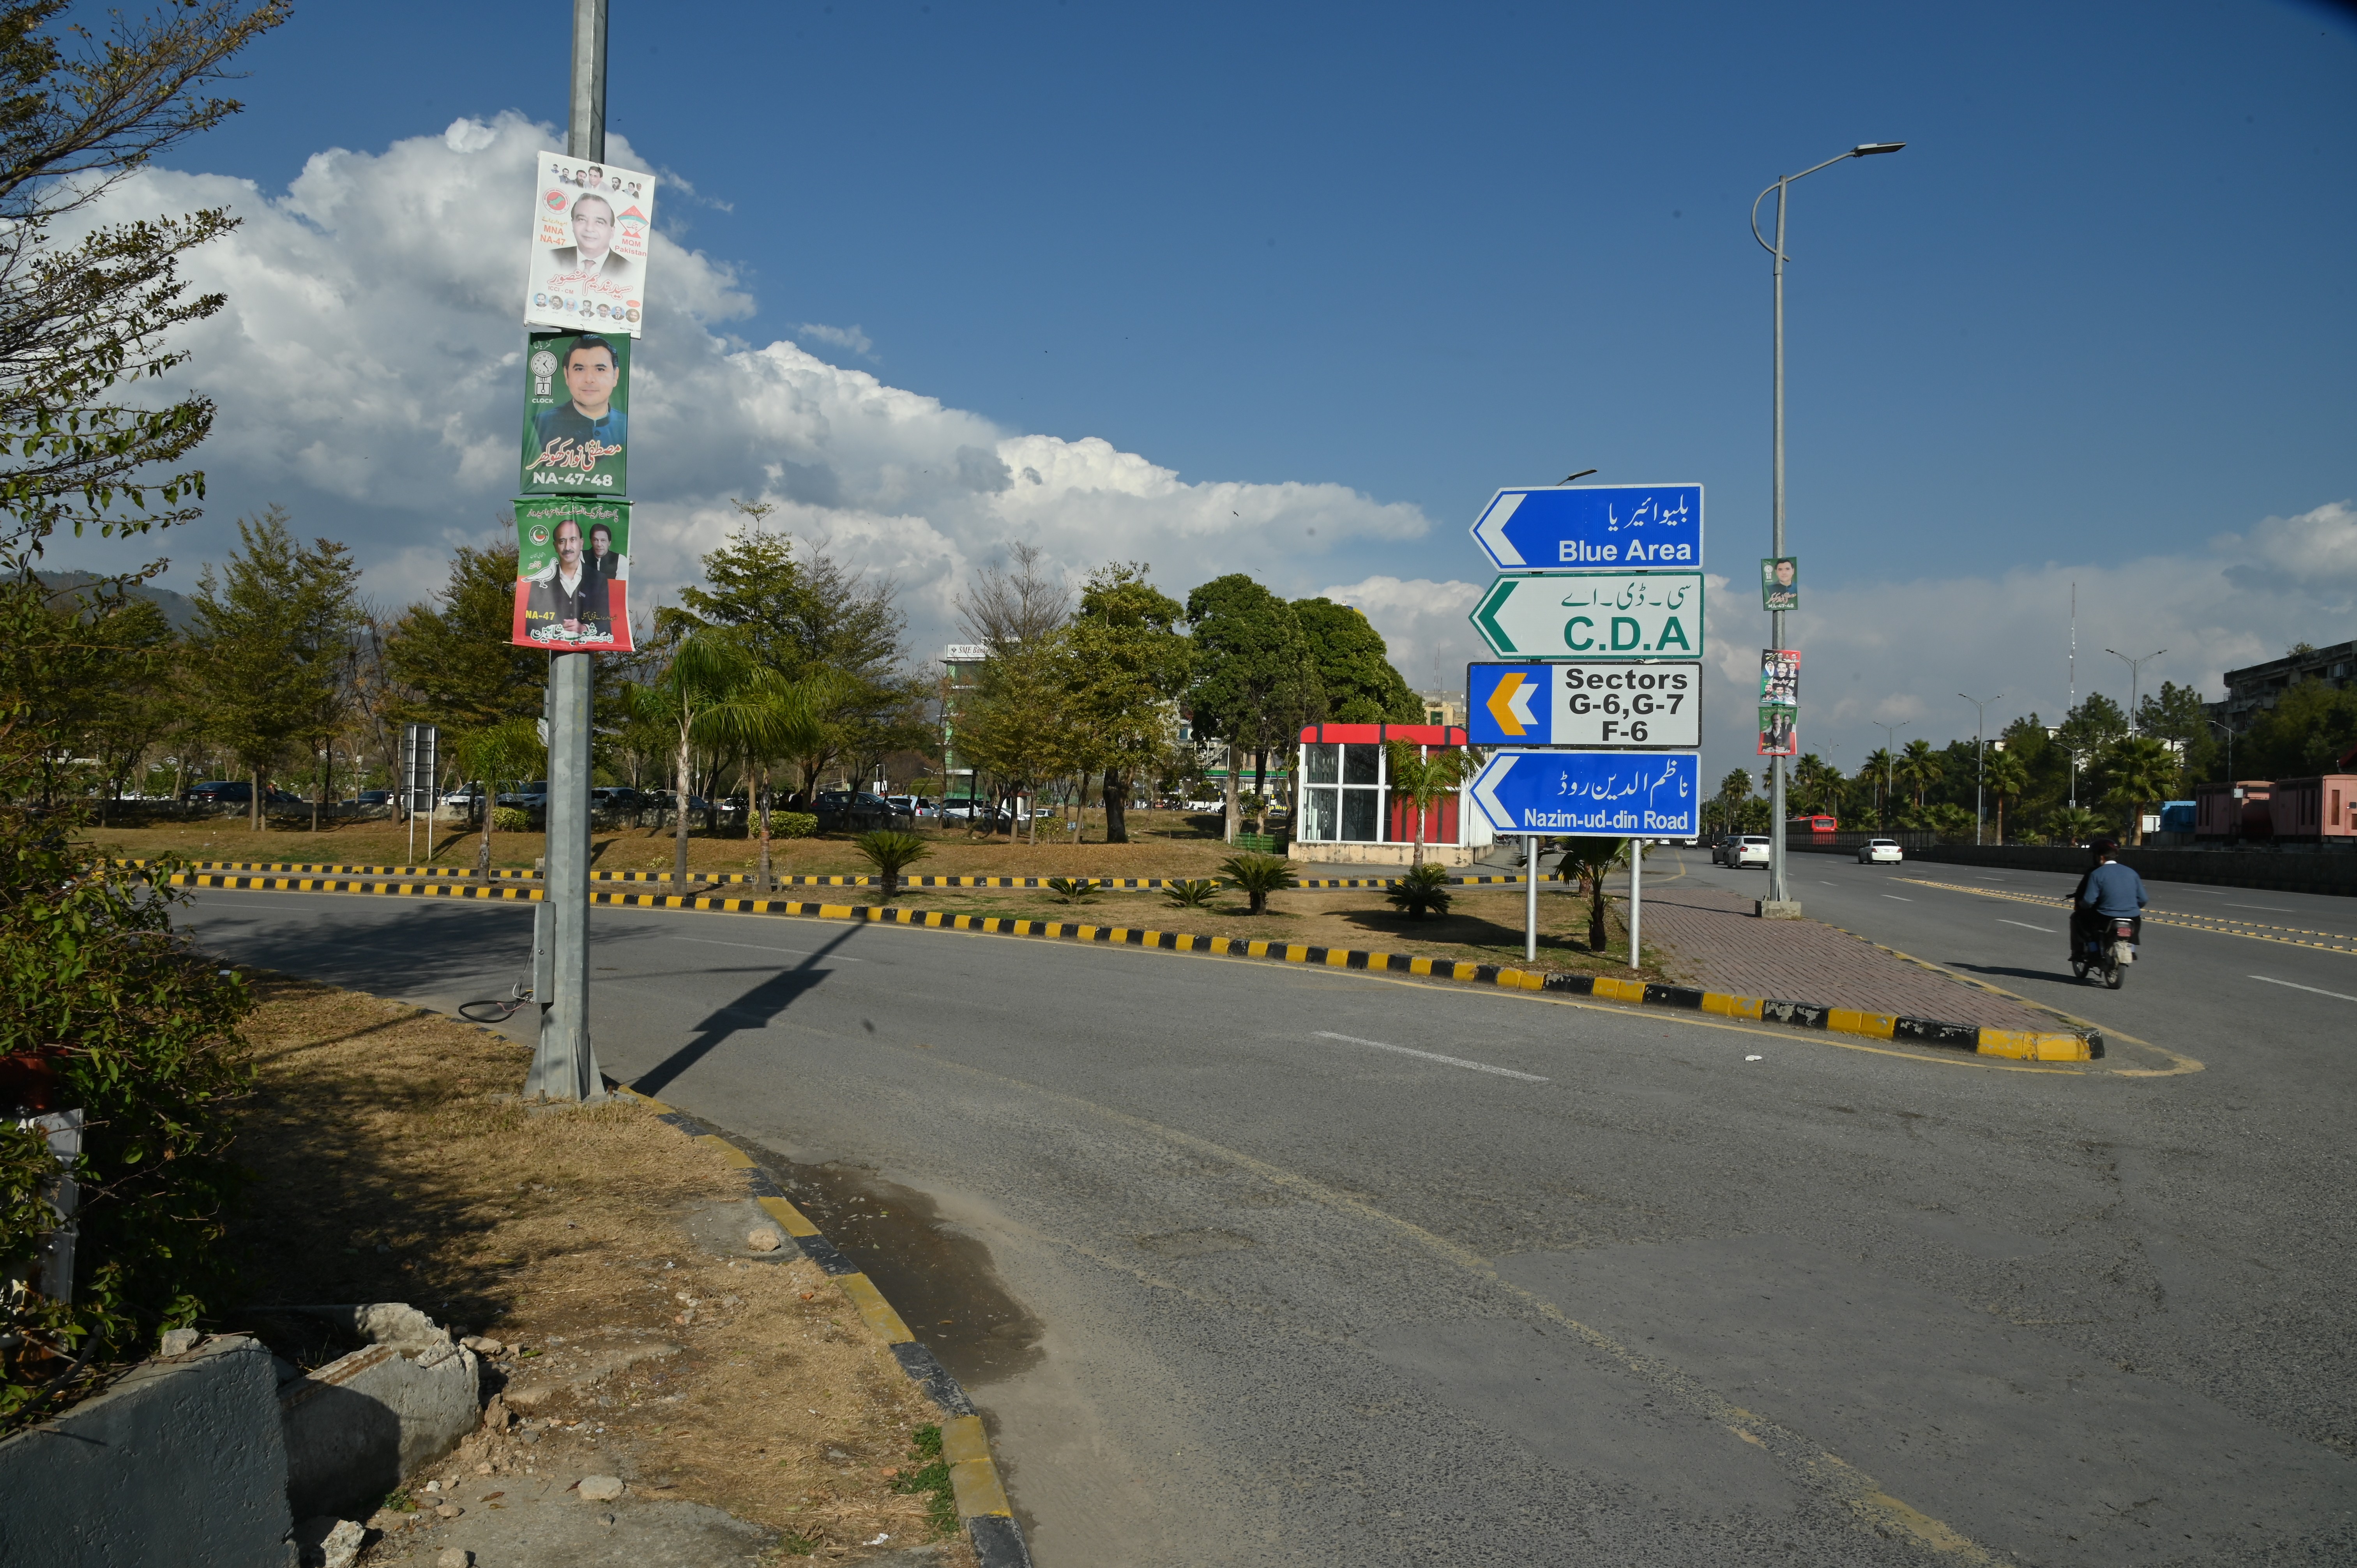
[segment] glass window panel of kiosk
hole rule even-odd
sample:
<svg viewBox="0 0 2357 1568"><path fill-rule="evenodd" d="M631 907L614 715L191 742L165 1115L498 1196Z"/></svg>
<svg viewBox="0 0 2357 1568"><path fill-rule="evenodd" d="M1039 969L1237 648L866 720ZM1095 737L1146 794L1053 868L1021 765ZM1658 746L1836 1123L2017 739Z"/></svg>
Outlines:
<svg viewBox="0 0 2357 1568"><path fill-rule="evenodd" d="M1370 744L1351 744L1343 746L1342 783L1357 785L1372 785L1379 783L1380 746Z"/></svg>
<svg viewBox="0 0 2357 1568"><path fill-rule="evenodd" d="M1340 746L1334 743L1308 744L1305 746L1307 783L1315 784L1333 784L1338 782L1338 775Z"/></svg>
<svg viewBox="0 0 2357 1568"><path fill-rule="evenodd" d="M1306 819L1301 838L1313 842L1332 842L1337 838L1338 818L1338 792L1335 789L1311 787L1305 791Z"/></svg>

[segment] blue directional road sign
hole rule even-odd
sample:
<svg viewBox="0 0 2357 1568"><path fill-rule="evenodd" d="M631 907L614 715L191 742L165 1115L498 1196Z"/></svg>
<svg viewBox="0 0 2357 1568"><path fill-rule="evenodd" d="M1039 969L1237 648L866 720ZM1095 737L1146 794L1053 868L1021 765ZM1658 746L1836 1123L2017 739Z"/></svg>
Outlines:
<svg viewBox="0 0 2357 1568"><path fill-rule="evenodd" d="M1550 751L1494 753L1468 791L1498 832L1515 834L1564 833L1679 838L1698 836L1701 797L1699 752L1607 752Z"/></svg>
<svg viewBox="0 0 2357 1568"><path fill-rule="evenodd" d="M1697 483L1650 486L1565 486L1501 489L1471 529L1475 540L1501 569L1549 570L1607 567L1699 567L1703 563L1703 487Z"/></svg>
<svg viewBox="0 0 2357 1568"><path fill-rule="evenodd" d="M1470 743L1479 746L1688 750L1699 748L1702 667L1698 661L1652 662L1566 661L1539 663L1473 663L1469 665L1467 724Z"/></svg>

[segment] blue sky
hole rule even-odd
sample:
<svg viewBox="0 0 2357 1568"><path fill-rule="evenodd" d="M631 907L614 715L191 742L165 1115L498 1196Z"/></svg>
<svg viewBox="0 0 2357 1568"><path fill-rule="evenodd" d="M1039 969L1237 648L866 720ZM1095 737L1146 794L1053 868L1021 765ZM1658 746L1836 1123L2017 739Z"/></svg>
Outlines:
<svg viewBox="0 0 2357 1568"><path fill-rule="evenodd" d="M1598 480L1698 479L1708 487L1712 566L1740 580L1766 545L1769 464L1769 263L1745 220L1760 187L1862 140L1907 140L1898 156L1841 163L1794 188L1787 305L1789 524L1810 582L1864 621L1964 577L2020 598L2079 566L2126 637L2141 628L2135 561L2231 568L2214 542L2356 498L2357 30L2340 11L2289 3L1604 7L904 3L656 5L616 0L609 124L670 187L658 222L750 302L702 321L727 344L780 340L1012 432L1098 438L1196 483L1338 485L1429 526L1325 529L1288 514L1211 546L1147 531L1118 542L1177 591L1222 570L1256 570L1292 592L1370 580L1486 582L1466 529L1493 489L1598 467ZM559 120L569 5L308 6L251 54L246 114L170 160L277 197L324 148L375 155L465 119ZM1905 709L1922 712L1935 739L1969 725L1932 705L2001 675L1961 623L1910 686L1879 667L1906 626L1865 637L1843 736ZM2352 636L2337 576L2311 605L2185 617L2199 651L2162 672L2201 680L2277 640ZM289 499L332 533L341 501L242 459L223 467L217 505ZM1416 682L1465 652L1404 628ZM2298 530L2245 559L2298 575ZM1730 620L1728 642L1756 646L1765 620ZM1852 628L1815 627L1830 661ZM2324 550L2357 524L2324 518Z"/></svg>

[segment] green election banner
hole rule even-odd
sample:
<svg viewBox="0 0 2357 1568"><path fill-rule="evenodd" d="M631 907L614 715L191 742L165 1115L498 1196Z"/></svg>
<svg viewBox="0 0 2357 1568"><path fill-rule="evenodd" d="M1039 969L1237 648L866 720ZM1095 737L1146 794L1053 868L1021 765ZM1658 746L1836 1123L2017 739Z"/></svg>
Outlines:
<svg viewBox="0 0 2357 1568"><path fill-rule="evenodd" d="M514 589L511 644L558 651L585 650L633 651L633 638L628 603L630 503L587 498L526 498L514 503L519 545L518 575Z"/></svg>
<svg viewBox="0 0 2357 1568"><path fill-rule="evenodd" d="M609 497L626 496L630 338L593 332L530 333L525 359L526 390L522 442L520 491L524 494L586 493Z"/></svg>

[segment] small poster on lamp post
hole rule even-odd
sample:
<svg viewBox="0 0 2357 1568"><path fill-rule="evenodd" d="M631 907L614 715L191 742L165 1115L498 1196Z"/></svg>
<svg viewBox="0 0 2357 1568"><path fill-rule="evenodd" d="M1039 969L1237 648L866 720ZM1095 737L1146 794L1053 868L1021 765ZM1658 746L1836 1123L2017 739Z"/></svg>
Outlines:
<svg viewBox="0 0 2357 1568"><path fill-rule="evenodd" d="M1758 708L1759 725L1758 755L1770 757L1790 757L1797 755L1797 712L1792 708L1764 705Z"/></svg>
<svg viewBox="0 0 2357 1568"><path fill-rule="evenodd" d="M525 350L526 381L520 476L521 494L586 493L612 498L626 496L630 338L616 333L531 333Z"/></svg>
<svg viewBox="0 0 2357 1568"><path fill-rule="evenodd" d="M515 502L519 555L511 643L554 651L634 651L628 602L630 504L591 498L533 498Z"/></svg>
<svg viewBox="0 0 2357 1568"><path fill-rule="evenodd" d="M1797 556L1760 559L1763 609L1772 612L1796 610L1799 606L1799 592L1797 579Z"/></svg>
<svg viewBox="0 0 2357 1568"><path fill-rule="evenodd" d="M1762 705L1797 707L1799 673L1802 655L1798 650L1762 650L1761 680L1760 701Z"/></svg>
<svg viewBox="0 0 2357 1568"><path fill-rule="evenodd" d="M546 151L537 154L531 260L527 281L525 321L527 325L591 330L635 338L641 329L655 183L653 175Z"/></svg>

